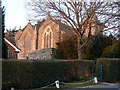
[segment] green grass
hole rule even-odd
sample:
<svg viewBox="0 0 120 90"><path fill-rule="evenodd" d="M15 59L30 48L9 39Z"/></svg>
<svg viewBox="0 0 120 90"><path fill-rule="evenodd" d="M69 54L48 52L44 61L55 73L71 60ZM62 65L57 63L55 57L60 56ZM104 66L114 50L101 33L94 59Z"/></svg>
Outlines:
<svg viewBox="0 0 120 90"><path fill-rule="evenodd" d="M96 85L104 85L106 84L97 83L99 84L88 83L84 83L86 84L82 84L70 85L71 84L64 85L60 85L60 89L69 89L74 88L87 86ZM41 90L49 90L47 89L51 90L50 89L52 90L53 89L58 89L54 86L50 86L52 87L49 87ZM42 89L38 89L40 90Z"/></svg>
<svg viewBox="0 0 120 90"><path fill-rule="evenodd" d="M76 85L72 85L68 84L64 85L60 85L60 89L70 89L74 88L87 86L98 85L107 85L109 84L105 84L101 83L95 84L92 82L81 84L77 84L80 82L77 82ZM56 90L57 89L55 85L55 84L52 86L47 88L41 89L40 88L28 89L27 90ZM26 90L27 89L20 89L22 90Z"/></svg>

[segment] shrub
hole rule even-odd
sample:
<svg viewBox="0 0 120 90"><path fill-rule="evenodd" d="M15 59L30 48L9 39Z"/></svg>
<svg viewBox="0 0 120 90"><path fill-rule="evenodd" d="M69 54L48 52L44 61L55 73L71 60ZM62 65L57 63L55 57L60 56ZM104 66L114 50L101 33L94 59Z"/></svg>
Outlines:
<svg viewBox="0 0 120 90"><path fill-rule="evenodd" d="M120 42L118 40L118 42L112 45L105 48L103 52L102 57L113 58L120 58Z"/></svg>
<svg viewBox="0 0 120 90"><path fill-rule="evenodd" d="M118 58L99 58L98 60L97 58L96 67L96 73L99 78L99 81L101 76L100 73L100 65L102 65L102 81L109 82L116 82L120 81L120 71L118 70L120 67L119 63L120 65L120 59Z"/></svg>
<svg viewBox="0 0 120 90"><path fill-rule="evenodd" d="M72 61L65 60L57 61L59 60L53 61L55 60L38 61L20 60L3 60L2 65L3 63L3 73L2 71L3 76L3 80L2 85L3 83L3 88L7 88L11 87L18 88L35 88L45 86L54 82L57 80L62 81L69 82L81 80L86 79L91 77L91 68L90 68L93 63L92 61L82 60L70 60Z"/></svg>
<svg viewBox="0 0 120 90"><path fill-rule="evenodd" d="M54 53L54 58L57 59L69 59L67 60L72 59L77 59L78 58L77 51L77 37L75 35L71 36L72 35L63 34L63 40L60 42L55 45L57 45L57 49L55 55Z"/></svg>

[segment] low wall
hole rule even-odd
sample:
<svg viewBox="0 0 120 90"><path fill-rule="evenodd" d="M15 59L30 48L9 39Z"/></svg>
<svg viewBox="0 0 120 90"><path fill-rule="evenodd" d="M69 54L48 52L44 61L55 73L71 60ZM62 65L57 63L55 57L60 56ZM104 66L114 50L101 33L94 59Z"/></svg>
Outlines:
<svg viewBox="0 0 120 90"><path fill-rule="evenodd" d="M31 53L28 57L28 59L32 59L32 60L36 59L40 60L39 59L45 60L48 59L52 59L52 55L53 55L55 49L53 48L45 48L47 49L37 50L36 51Z"/></svg>

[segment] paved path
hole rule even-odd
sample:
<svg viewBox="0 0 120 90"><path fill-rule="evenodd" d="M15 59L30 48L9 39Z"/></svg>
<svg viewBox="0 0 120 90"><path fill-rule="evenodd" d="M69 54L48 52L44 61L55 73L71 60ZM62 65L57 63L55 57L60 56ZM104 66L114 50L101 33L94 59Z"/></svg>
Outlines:
<svg viewBox="0 0 120 90"><path fill-rule="evenodd" d="M80 90L82 88L102 88L100 89L105 88L114 88L112 89L114 90L114 89L117 90L115 89L120 90L120 83L119 85L117 84L111 84L109 85L97 85L89 86L81 87L70 89L64 89L67 90ZM107 89L107 90L108 90L109 89Z"/></svg>

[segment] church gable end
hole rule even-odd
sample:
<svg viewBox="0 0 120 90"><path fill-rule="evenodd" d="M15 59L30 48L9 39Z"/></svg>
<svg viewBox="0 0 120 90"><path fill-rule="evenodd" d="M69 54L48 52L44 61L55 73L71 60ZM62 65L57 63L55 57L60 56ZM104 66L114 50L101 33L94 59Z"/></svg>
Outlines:
<svg viewBox="0 0 120 90"><path fill-rule="evenodd" d="M20 30L18 30L15 36L15 39L16 41L19 40L19 39L22 34L21 28Z"/></svg>
<svg viewBox="0 0 120 90"><path fill-rule="evenodd" d="M59 28L59 24L57 24L51 19L46 19L38 31L38 49L53 48L57 47L56 46L56 44L59 40L59 30L60 32Z"/></svg>
<svg viewBox="0 0 120 90"><path fill-rule="evenodd" d="M21 35L19 40L15 42L17 42L17 45L21 50L18 56L19 56L19 59L24 59L32 52L36 50L36 31L35 30L29 22L24 29Z"/></svg>

